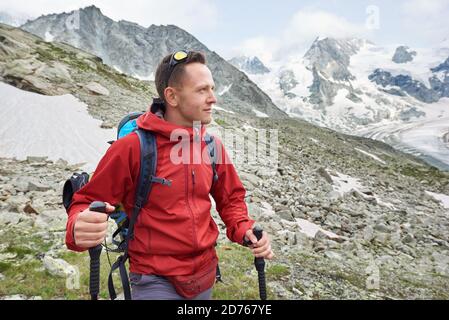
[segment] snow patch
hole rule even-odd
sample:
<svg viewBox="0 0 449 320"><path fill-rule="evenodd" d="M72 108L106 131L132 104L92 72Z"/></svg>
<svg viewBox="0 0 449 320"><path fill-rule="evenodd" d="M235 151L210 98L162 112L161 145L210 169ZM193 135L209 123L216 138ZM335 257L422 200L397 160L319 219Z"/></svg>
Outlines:
<svg viewBox="0 0 449 320"><path fill-rule="evenodd" d="M242 127L243 130L248 131L257 131L260 130L247 124L244 124Z"/></svg>
<svg viewBox="0 0 449 320"><path fill-rule="evenodd" d="M361 189L364 187L360 184L359 179L337 172L335 172L336 176L331 174L330 173L331 178L332 178L334 191L338 192L341 195L352 191L357 189ZM328 172L331 170L327 170Z"/></svg>
<svg viewBox="0 0 449 320"><path fill-rule="evenodd" d="M46 31L44 38L45 41L48 42L52 42L54 40L54 36L48 31Z"/></svg>
<svg viewBox="0 0 449 320"><path fill-rule="evenodd" d="M307 220L299 218L295 219L300 229L299 231L303 233L307 236L312 238L315 237L316 233L319 231L323 232L325 234L330 238L340 238L340 236L339 236L334 233L325 230L319 226Z"/></svg>
<svg viewBox="0 0 449 320"><path fill-rule="evenodd" d="M441 202L441 204L445 209L449 209L449 196L444 194L435 193L428 191L424 191L428 194L433 197L437 200Z"/></svg>
<svg viewBox="0 0 449 320"><path fill-rule="evenodd" d="M270 117L266 114L255 109L251 110L256 114L257 117L266 118Z"/></svg>
<svg viewBox="0 0 449 320"><path fill-rule="evenodd" d="M233 84L232 83L229 85L224 87L218 94L220 96L221 96L227 92L229 91Z"/></svg>
<svg viewBox="0 0 449 320"><path fill-rule="evenodd" d="M154 81L155 77L153 72L151 73L147 76L140 76L136 74L133 74L133 77L140 80L145 81ZM118 68L114 66L114 68L120 72L122 72L122 73L124 72L120 71L119 70Z"/></svg>
<svg viewBox="0 0 449 320"><path fill-rule="evenodd" d="M70 94L58 96L46 96L21 90L10 85L0 83L0 94L2 101L0 108L0 119L6 119L0 127L0 157L14 157L20 160L24 159L28 156L46 156L51 160L55 161L61 158L72 164L77 163L86 163L82 169L90 172L94 170L97 164L109 146L106 142L115 139L116 130L99 128L102 122L93 118L88 114L86 105Z"/></svg>
<svg viewBox="0 0 449 320"><path fill-rule="evenodd" d="M387 163L375 155L369 153L363 150L357 148L353 148L356 150L366 155L383 164L385 164Z"/></svg>
<svg viewBox="0 0 449 320"><path fill-rule="evenodd" d="M376 198L377 204L384 207L394 210L396 210L396 208L393 204L386 202L382 201L378 198Z"/></svg>
<svg viewBox="0 0 449 320"><path fill-rule="evenodd" d="M439 80L444 83L445 79L448 75L446 72L447 71L441 71L434 73L434 74L438 80Z"/></svg>
<svg viewBox="0 0 449 320"><path fill-rule="evenodd" d="M376 203L378 205L394 210L396 209L393 204L386 202L382 201L378 196L371 191L366 189L360 182L358 178L354 178L348 175L343 174L338 172L333 172L327 168L326 170L333 181L333 190L341 197L348 193L353 193L364 200Z"/></svg>
<svg viewBox="0 0 449 320"><path fill-rule="evenodd" d="M114 65L112 66L117 72L121 73L124 73L118 66Z"/></svg>
<svg viewBox="0 0 449 320"><path fill-rule="evenodd" d="M223 108L219 107L215 105L214 107L213 105L213 109L219 110L225 112L229 113L234 114L234 112Z"/></svg>

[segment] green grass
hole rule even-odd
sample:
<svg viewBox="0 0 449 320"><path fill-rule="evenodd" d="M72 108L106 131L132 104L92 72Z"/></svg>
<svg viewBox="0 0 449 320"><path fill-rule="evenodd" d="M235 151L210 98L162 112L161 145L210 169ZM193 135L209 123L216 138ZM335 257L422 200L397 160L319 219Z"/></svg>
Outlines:
<svg viewBox="0 0 449 320"><path fill-rule="evenodd" d="M438 274L434 273L430 273L432 276L432 280L430 283L421 279L415 275L415 278L411 277L408 275L399 275L396 280L403 286L401 287L407 288L410 290L426 289L433 294L428 298L435 299L439 299L446 300L449 298L449 294L447 290L447 286L448 278L447 276L442 276Z"/></svg>
<svg viewBox="0 0 449 320"><path fill-rule="evenodd" d="M6 250L6 252L12 253L16 253L17 254L17 258L22 259L20 258L24 258L24 256L28 254L32 254L35 252L31 249L26 247L14 245L10 245Z"/></svg>
<svg viewBox="0 0 449 320"><path fill-rule="evenodd" d="M214 286L212 298L218 300L259 300L259 293L257 275L254 264L254 257L248 249L236 244L221 245L217 247L217 252L220 260L219 264L223 280L223 283L218 283ZM277 278L280 274L285 275L286 271L283 266L272 266L266 267L266 282L273 280L273 276ZM274 293L267 286L267 295L268 299L276 299Z"/></svg>
<svg viewBox="0 0 449 320"><path fill-rule="evenodd" d="M6 295L23 294L27 296L40 296L44 299L50 299L63 295L64 279L50 277L45 271L39 271L42 264L39 260L34 260L23 264L14 265L14 267L8 268L4 273L5 279L0 282L0 295Z"/></svg>
<svg viewBox="0 0 449 320"><path fill-rule="evenodd" d="M0 261L0 271L1 273L5 272L12 267L11 263Z"/></svg>
<svg viewBox="0 0 449 320"><path fill-rule="evenodd" d="M48 51L37 47L36 52L38 55L37 59L40 61L45 63L46 62L50 61L55 60L55 57Z"/></svg>
<svg viewBox="0 0 449 320"><path fill-rule="evenodd" d="M38 60L45 63L56 61L62 61L77 69L84 71L95 71L86 63L81 59L76 56L76 53L65 50L54 45L50 43L46 43L46 46L38 47L36 50Z"/></svg>
<svg viewBox="0 0 449 320"><path fill-rule="evenodd" d="M0 271L5 278L0 282L0 295L6 295L23 294L29 296L40 296L47 300L58 296L62 296L65 285L65 279L54 278L43 271L42 264L38 257L41 256L50 249L52 243L46 241L40 237L33 234L6 232L1 240L1 244L6 245L5 253L15 253L16 257L8 261L4 261L0 262Z"/></svg>
<svg viewBox="0 0 449 320"><path fill-rule="evenodd" d="M290 275L290 267L283 265L278 264L276 265L271 265L267 267L266 273L267 277L268 277L272 280L284 280L285 278L286 277Z"/></svg>
<svg viewBox="0 0 449 320"><path fill-rule="evenodd" d="M425 179L430 181L437 180L435 181L440 181L449 180L449 173L441 171L436 168L432 167L420 167L409 165L405 165L400 167L400 170L401 174L419 179Z"/></svg>
<svg viewBox="0 0 449 320"><path fill-rule="evenodd" d="M60 257L70 264L78 268L80 276L79 280L80 288L76 289L68 290L65 295L65 299L88 300L90 299L89 290L89 264L90 260L88 252L79 253L68 251ZM105 251L103 250L100 261L100 288L99 297L102 299L109 299L108 284L108 278L110 270L110 266ZM121 293L121 283L118 270L113 277L115 288L117 293ZM115 253L109 253L111 263L114 263L118 255Z"/></svg>
<svg viewBox="0 0 449 320"><path fill-rule="evenodd" d="M102 63L100 62L96 62L97 69L96 72L104 77L116 82L116 84L121 86L126 89L131 90L134 88L131 85L127 80L127 76L123 74L119 74L115 72L111 69Z"/></svg>
<svg viewBox="0 0 449 320"><path fill-rule="evenodd" d="M223 127L226 127L227 125L227 124L224 120L220 119L216 118L218 119L214 119L217 124Z"/></svg>
<svg viewBox="0 0 449 320"><path fill-rule="evenodd" d="M59 277L51 275L43 268L42 261L35 259L22 263L18 260L14 263L0 262L0 270L5 277L4 281L0 281L0 296L4 295L23 294L27 296L40 296L44 299L51 299L60 298L72 300L86 300L90 299L89 291L89 256L87 252L83 253L67 252L59 257L63 259L79 269L79 288L67 286L66 281L66 277ZM107 280L110 268L105 254L102 254L101 261L101 271L100 298L105 299L109 299L109 294L107 288ZM116 289L119 293L120 282L116 274L113 281L116 285ZM112 261L115 261L114 256Z"/></svg>
<svg viewBox="0 0 449 320"><path fill-rule="evenodd" d="M85 72L92 72L100 75L107 79L113 81L118 85L128 90L135 91L139 91L145 94L150 98L157 92L150 85L150 83L146 83L142 81L129 77L125 74L117 72L103 63L101 59L95 59L91 61L96 65L96 69L93 69L92 66L85 62L83 58L77 57L76 52L69 51L59 47L51 43L46 43L36 49L37 59L42 62L47 63L55 61L61 61L73 67L77 70Z"/></svg>

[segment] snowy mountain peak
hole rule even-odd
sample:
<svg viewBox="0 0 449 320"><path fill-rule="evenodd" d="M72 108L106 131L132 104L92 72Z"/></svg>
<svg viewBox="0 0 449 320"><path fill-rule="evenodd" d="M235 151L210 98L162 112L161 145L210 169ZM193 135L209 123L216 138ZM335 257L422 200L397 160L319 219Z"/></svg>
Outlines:
<svg viewBox="0 0 449 320"><path fill-rule="evenodd" d="M306 53L304 57L308 59L313 63L326 56L331 58L335 60L346 60L352 55L358 52L358 51L367 41L362 39L352 38L340 39L325 37L327 38L317 38L312 44L310 48Z"/></svg>
<svg viewBox="0 0 449 320"><path fill-rule="evenodd" d="M449 56L445 61L436 67L431 69L432 72L437 73L435 72L440 72L442 71L447 73L448 71L449 73Z"/></svg>
<svg viewBox="0 0 449 320"><path fill-rule="evenodd" d="M366 125L397 121L410 121L437 116L442 117L449 115L449 109L440 107L444 102L434 107L426 106L439 102L441 98L449 97L449 52L441 48L413 51L403 46L398 50L406 52L414 57L411 62L399 64L391 60L399 46L378 46L367 40L354 38L340 39L325 37L317 37L303 57L285 60L266 76L252 77L273 99L275 103L282 107L291 116L299 117L320 125L349 133ZM427 109L433 107L433 112Z"/></svg>
<svg viewBox="0 0 449 320"><path fill-rule="evenodd" d="M327 106L332 105L339 90L345 89L350 100L358 103L359 99L350 82L355 79L354 75L349 70L351 56L355 55L366 42L365 40L353 38L342 39L328 38L321 39L317 38L304 56L306 67L313 74L313 83L309 88L310 92L309 101L323 110Z"/></svg>
<svg viewBox="0 0 449 320"><path fill-rule="evenodd" d="M88 11L95 12L102 14L101 9L95 6L95 5L92 5L88 6L84 8L80 9L80 10L84 11Z"/></svg>
<svg viewBox="0 0 449 320"><path fill-rule="evenodd" d="M417 54L417 52L415 51L411 51L409 47L405 46L399 46L396 50L392 59L392 61L399 64L402 63L406 63L412 61L413 59Z"/></svg>
<svg viewBox="0 0 449 320"><path fill-rule="evenodd" d="M238 56L240 57L235 57L227 61L239 69L247 73L252 74L260 74L269 73L270 71L260 60L258 57L254 56Z"/></svg>

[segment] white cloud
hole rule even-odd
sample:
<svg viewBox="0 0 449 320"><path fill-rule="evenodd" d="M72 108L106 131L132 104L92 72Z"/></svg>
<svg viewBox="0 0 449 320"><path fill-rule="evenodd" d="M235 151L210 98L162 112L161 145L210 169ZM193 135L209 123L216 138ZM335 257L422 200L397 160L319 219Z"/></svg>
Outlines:
<svg viewBox="0 0 449 320"><path fill-rule="evenodd" d="M259 36L245 40L242 44L237 47L233 48L230 52L226 54L228 59L237 56L241 55L250 56L257 56L262 62L267 63L273 59L273 53L280 47L280 43L278 39L271 38L263 36Z"/></svg>
<svg viewBox="0 0 449 320"><path fill-rule="evenodd" d="M288 27L284 33L284 38L291 38L300 41L308 40L316 38L317 36L324 37L333 37L340 38L360 36L364 34L363 26L357 25L348 21L344 18L324 11L319 11L303 10L296 13L291 20Z"/></svg>
<svg viewBox="0 0 449 320"><path fill-rule="evenodd" d="M37 0L32 2L23 0L16 0L14 1L2 1L0 4L0 11L5 11L12 14L16 14L20 13L35 17L45 14L67 12L92 4L92 1L76 0L77 1L69 0L65 1L43 0Z"/></svg>
<svg viewBox="0 0 449 320"><path fill-rule="evenodd" d="M417 38L423 39L428 46L439 42L449 37L449 24L447 20L449 16L449 1L445 0L412 0L402 4L402 22L403 32L407 32L407 34L412 34Z"/></svg>
<svg viewBox="0 0 449 320"><path fill-rule="evenodd" d="M66 0L62 1L56 0L37 0L33 1L23 0L15 0L7 3L3 0L0 4L0 11L6 11L14 14L20 13L35 17L44 14L67 12L88 6L92 4L100 8L103 14L115 20L126 20L137 23L145 27L155 24L173 24L186 30L193 33L204 28L208 28L212 29L216 26L218 14L218 10L215 3L209 0L191 0L187 1L165 0L161 1L137 0L133 0L131 5L129 2L118 0Z"/></svg>
<svg viewBox="0 0 449 320"><path fill-rule="evenodd" d="M233 50L239 54L252 55L256 55L263 61L268 63L271 61L285 58L285 55L303 55L317 37L332 37L336 38L359 37L363 38L368 36L371 32L364 25L360 25L350 22L344 18L328 12L318 10L304 9L295 13L280 36L276 38L271 38L260 36L248 39Z"/></svg>
<svg viewBox="0 0 449 320"><path fill-rule="evenodd" d="M358 25L350 22L344 18L328 12L322 11L306 10L297 11L291 20L287 28L283 33L283 37L285 45L282 49L284 52L289 53L293 51L298 51L303 52L309 48L312 41L318 37L346 38L351 37L366 37L369 32L364 25Z"/></svg>
<svg viewBox="0 0 449 320"><path fill-rule="evenodd" d="M412 16L420 16L433 15L431 16L437 15L443 10L448 9L449 3L447 0L411 0L403 3L403 9L406 14Z"/></svg>

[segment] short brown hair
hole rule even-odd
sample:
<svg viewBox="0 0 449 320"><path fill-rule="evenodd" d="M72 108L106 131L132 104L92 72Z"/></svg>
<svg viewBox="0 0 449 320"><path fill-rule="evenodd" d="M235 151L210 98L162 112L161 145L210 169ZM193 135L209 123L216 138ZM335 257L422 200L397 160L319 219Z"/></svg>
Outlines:
<svg viewBox="0 0 449 320"><path fill-rule="evenodd" d="M156 71L155 80L156 88L160 98L165 102L166 102L164 94L165 87L178 85L181 83L181 79L184 73L185 66L190 63L198 62L202 64L206 64L206 58L204 53L196 51L189 51L187 57L185 61L176 65L172 72L171 76L169 74L169 64L172 54L166 55L159 64ZM171 77L169 79L166 78Z"/></svg>

